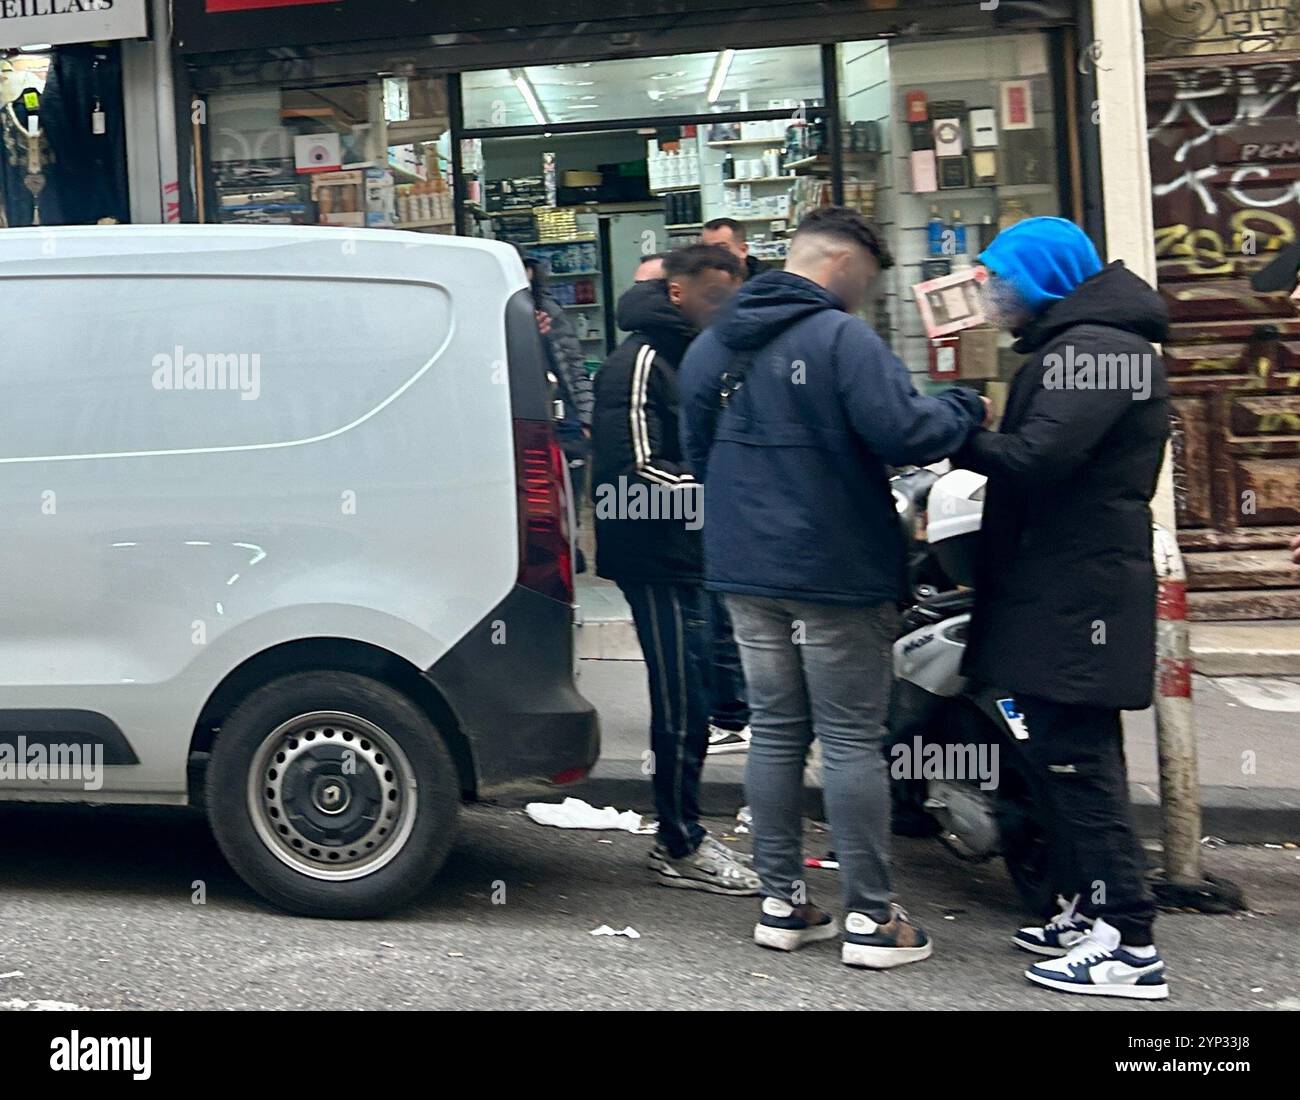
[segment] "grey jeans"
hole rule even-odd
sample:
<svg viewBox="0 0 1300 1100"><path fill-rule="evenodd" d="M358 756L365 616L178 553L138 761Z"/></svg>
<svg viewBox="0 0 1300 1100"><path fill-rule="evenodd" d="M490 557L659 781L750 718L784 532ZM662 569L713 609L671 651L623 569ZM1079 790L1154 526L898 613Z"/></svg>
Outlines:
<svg viewBox="0 0 1300 1100"><path fill-rule="evenodd" d="M846 911L865 913L878 922L889 920L891 895L889 860L890 804L883 738L892 674L891 650L898 615L892 603L863 608L727 593L726 598L748 685L752 736L745 783L753 817L755 865L764 895L798 903L808 897L802 854L802 791L804 762L814 737L820 743L824 794Z"/></svg>

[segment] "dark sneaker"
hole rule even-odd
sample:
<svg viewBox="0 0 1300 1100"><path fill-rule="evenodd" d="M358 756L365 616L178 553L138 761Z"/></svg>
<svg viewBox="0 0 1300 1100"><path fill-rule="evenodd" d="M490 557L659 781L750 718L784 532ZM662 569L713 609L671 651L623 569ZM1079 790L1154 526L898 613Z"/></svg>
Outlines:
<svg viewBox="0 0 1300 1100"><path fill-rule="evenodd" d="M757 896L761 882L752 869L714 838L707 835L696 851L681 859L673 859L664 852L658 866L652 865L660 885L738 896ZM656 858L652 848L651 861Z"/></svg>
<svg viewBox="0 0 1300 1100"><path fill-rule="evenodd" d="M708 755L717 755L744 752L748 750L750 743L750 730L748 726L738 730L732 730L710 724L709 729L709 742L707 751Z"/></svg>
<svg viewBox="0 0 1300 1100"><path fill-rule="evenodd" d="M1094 921L1076 911L1077 898L1067 903L1062 899L1062 910L1044 926L1022 927L1013 937L1013 943L1022 949L1036 954L1053 957L1064 956L1090 933Z"/></svg>
<svg viewBox="0 0 1300 1100"><path fill-rule="evenodd" d="M1099 918L1088 935L1061 958L1034 964L1024 974L1031 982L1062 992L1147 1000L1163 1000L1169 996L1164 963L1154 948L1124 947L1118 931Z"/></svg>
<svg viewBox="0 0 1300 1100"><path fill-rule="evenodd" d="M796 907L785 901L768 897L762 901L760 920L754 927L754 940L759 946L785 951L793 951L807 944L833 938L839 933L839 927L833 916L810 903Z"/></svg>
<svg viewBox="0 0 1300 1100"><path fill-rule="evenodd" d="M845 918L845 932L842 949L842 962L850 966L878 969L886 969L928 958L932 952L932 943L922 929L911 922L903 909L895 903L891 908L891 920L881 925L865 913L850 912Z"/></svg>

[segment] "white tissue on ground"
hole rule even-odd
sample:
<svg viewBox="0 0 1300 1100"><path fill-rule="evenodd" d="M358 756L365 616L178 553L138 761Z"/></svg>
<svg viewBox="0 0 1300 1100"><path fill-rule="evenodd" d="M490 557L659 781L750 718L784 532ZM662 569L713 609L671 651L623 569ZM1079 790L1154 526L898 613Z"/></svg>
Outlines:
<svg viewBox="0 0 1300 1100"><path fill-rule="evenodd" d="M533 802L525 805L525 812L531 819L539 824L568 829L619 830L637 833L654 831L643 827L641 815L629 810L620 812L611 805L599 810L581 799L569 797L560 804Z"/></svg>

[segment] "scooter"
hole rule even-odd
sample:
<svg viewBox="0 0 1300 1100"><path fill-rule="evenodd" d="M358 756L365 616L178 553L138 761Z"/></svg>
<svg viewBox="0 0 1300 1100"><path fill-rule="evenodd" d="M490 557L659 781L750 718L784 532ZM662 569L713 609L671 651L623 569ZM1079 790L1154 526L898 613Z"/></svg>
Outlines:
<svg viewBox="0 0 1300 1100"><path fill-rule="evenodd" d="M890 702L886 755L890 773L894 832L907 835L936 836L962 859L982 862L1001 855L1029 912L1046 916L1055 911L1055 894L1048 870L1044 797L1022 748L1030 733L1011 693L972 683L960 672L973 605L975 547L982 517L985 477L960 468L941 474L929 468L910 468L890 480L896 508L909 546L908 577L912 602L904 609L893 651L895 679Z"/></svg>

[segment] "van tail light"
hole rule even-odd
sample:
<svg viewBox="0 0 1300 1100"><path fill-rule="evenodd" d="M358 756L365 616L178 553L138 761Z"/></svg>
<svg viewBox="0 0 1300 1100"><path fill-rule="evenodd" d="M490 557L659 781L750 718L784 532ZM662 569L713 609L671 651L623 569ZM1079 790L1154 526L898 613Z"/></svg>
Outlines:
<svg viewBox="0 0 1300 1100"><path fill-rule="evenodd" d="M514 425L519 533L519 585L571 605L575 596L572 549L570 540L565 456L548 422L516 419Z"/></svg>

